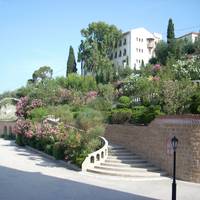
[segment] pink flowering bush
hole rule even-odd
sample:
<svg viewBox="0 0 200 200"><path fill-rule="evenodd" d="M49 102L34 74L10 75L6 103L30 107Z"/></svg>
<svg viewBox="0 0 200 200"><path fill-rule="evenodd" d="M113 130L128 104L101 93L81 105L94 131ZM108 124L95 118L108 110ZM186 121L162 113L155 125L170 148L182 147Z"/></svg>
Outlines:
<svg viewBox="0 0 200 200"><path fill-rule="evenodd" d="M29 99L27 96L25 97L20 98L20 99L16 105L16 116L18 117L22 117L26 118L27 117L27 113L29 108L28 104L29 106Z"/></svg>
<svg viewBox="0 0 200 200"><path fill-rule="evenodd" d="M38 99L34 99L34 101L33 99L29 108L30 109L39 108L37 107L42 107L43 105L42 100Z"/></svg>
<svg viewBox="0 0 200 200"><path fill-rule="evenodd" d="M90 91L86 94L85 99L86 103L88 103L95 99L96 99L97 95L97 92L95 91Z"/></svg>
<svg viewBox="0 0 200 200"><path fill-rule="evenodd" d="M40 99L36 99L32 100L31 104L28 96L24 97L20 98L20 99L17 104L16 107L16 116L19 117L24 118L26 119L32 109L37 108L43 106L43 104L41 100Z"/></svg>
<svg viewBox="0 0 200 200"><path fill-rule="evenodd" d="M156 72L160 70L161 69L161 65L159 64L155 64L152 69L155 73Z"/></svg>
<svg viewBox="0 0 200 200"><path fill-rule="evenodd" d="M31 123L27 120L22 119L18 119L14 127L13 131L15 134L22 135L26 135L26 132L28 132L31 126Z"/></svg>

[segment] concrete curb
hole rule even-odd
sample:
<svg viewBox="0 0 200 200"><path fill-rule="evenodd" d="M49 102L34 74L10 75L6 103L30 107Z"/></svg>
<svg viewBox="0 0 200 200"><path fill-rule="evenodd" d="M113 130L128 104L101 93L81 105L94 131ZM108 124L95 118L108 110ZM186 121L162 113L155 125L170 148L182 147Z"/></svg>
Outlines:
<svg viewBox="0 0 200 200"><path fill-rule="evenodd" d="M56 160L54 157L43 152L33 148L29 146L25 146L25 148L44 157L48 159L52 160L57 163L57 164L62 165L62 166L75 171L81 171L81 169L77 166L73 164L69 161L60 160Z"/></svg>

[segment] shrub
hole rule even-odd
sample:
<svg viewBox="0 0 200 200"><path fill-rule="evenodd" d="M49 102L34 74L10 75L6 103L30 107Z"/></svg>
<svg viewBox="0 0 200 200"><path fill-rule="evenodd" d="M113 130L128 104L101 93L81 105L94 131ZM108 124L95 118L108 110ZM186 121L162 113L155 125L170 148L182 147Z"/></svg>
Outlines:
<svg viewBox="0 0 200 200"><path fill-rule="evenodd" d="M98 87L99 92L100 96L104 97L107 101L112 101L114 97L114 88L112 84L106 84L102 85L104 84L99 84Z"/></svg>
<svg viewBox="0 0 200 200"><path fill-rule="evenodd" d="M40 108L36 108L30 111L29 116L30 119L35 122L40 122L48 115L48 111L47 109L43 107L38 107Z"/></svg>
<svg viewBox="0 0 200 200"><path fill-rule="evenodd" d="M161 108L158 104L157 106L151 106L147 107L143 106L138 106L134 107L133 112L131 119L131 120L133 123L142 124L147 124L151 122L155 117L164 114L162 113L161 112Z"/></svg>
<svg viewBox="0 0 200 200"><path fill-rule="evenodd" d="M53 145L49 144L47 144L44 151L46 151L44 152L50 155L53 155Z"/></svg>
<svg viewBox="0 0 200 200"><path fill-rule="evenodd" d="M123 108L125 109L114 109L111 111L110 122L116 124L114 123L119 124L124 123L129 121L131 118L132 113L131 109Z"/></svg>
<svg viewBox="0 0 200 200"><path fill-rule="evenodd" d="M54 155L55 159L60 160L64 159L64 147L62 143L58 142L56 142L53 146L53 157Z"/></svg>
<svg viewBox="0 0 200 200"><path fill-rule="evenodd" d="M131 99L127 96L121 96L118 101L119 101L119 105L118 103L117 106L119 108L129 108L131 103Z"/></svg>
<svg viewBox="0 0 200 200"><path fill-rule="evenodd" d="M25 146L25 139L23 135L17 134L16 137L16 144L20 146Z"/></svg>
<svg viewBox="0 0 200 200"><path fill-rule="evenodd" d="M88 104L88 106L96 110L102 111L106 111L111 110L112 106L112 102L107 100L102 97L97 97L97 98Z"/></svg>
<svg viewBox="0 0 200 200"><path fill-rule="evenodd" d="M82 129L86 131L87 130L91 128L101 124L103 121L103 117L99 111L94 110L90 108L86 108L84 109L78 113L76 121L76 123L80 129Z"/></svg>
<svg viewBox="0 0 200 200"><path fill-rule="evenodd" d="M49 109L51 114L52 114L57 118L58 118L63 122L69 124L71 124L73 121L73 114L70 110L70 107L67 105L60 105L58 106L50 107Z"/></svg>

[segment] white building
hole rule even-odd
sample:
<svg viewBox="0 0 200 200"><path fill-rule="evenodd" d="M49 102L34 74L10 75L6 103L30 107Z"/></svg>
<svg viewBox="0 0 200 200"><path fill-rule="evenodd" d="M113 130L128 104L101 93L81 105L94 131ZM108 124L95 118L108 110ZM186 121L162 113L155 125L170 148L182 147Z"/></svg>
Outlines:
<svg viewBox="0 0 200 200"><path fill-rule="evenodd" d="M178 39L185 39L192 42L193 44L197 39L199 35L200 37L200 33L196 32L191 32L189 33L184 35L177 38Z"/></svg>
<svg viewBox="0 0 200 200"><path fill-rule="evenodd" d="M148 63L149 59L153 57L155 55L154 51L157 43L162 39L162 35L158 33L152 33L147 30L144 28L137 28L124 33L116 48L113 53L112 58L114 62L115 65L120 66L128 66L132 68L133 69L139 69L142 63L142 60L146 65Z"/></svg>

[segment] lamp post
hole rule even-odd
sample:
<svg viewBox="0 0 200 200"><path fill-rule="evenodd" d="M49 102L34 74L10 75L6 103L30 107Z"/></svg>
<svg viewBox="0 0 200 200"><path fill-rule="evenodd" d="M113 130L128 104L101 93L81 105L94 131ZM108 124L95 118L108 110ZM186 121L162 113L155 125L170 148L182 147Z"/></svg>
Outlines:
<svg viewBox="0 0 200 200"><path fill-rule="evenodd" d="M176 200L176 150L178 143L178 139L174 136L171 140L171 142L173 150L173 155L174 153L173 160L173 176L172 191L172 200Z"/></svg>

